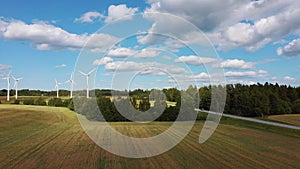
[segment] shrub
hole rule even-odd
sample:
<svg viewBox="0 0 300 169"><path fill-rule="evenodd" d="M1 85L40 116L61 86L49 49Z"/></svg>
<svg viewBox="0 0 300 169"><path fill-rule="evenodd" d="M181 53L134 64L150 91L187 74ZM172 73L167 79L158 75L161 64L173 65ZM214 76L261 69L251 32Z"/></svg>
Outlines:
<svg viewBox="0 0 300 169"><path fill-rule="evenodd" d="M30 99L26 100L24 100L23 103L25 105L34 105L34 100Z"/></svg>
<svg viewBox="0 0 300 169"><path fill-rule="evenodd" d="M20 101L18 100L14 100L13 104L20 104Z"/></svg>
<svg viewBox="0 0 300 169"><path fill-rule="evenodd" d="M64 107L64 105L62 99L58 98L53 98L48 101L48 106L60 107Z"/></svg>
<svg viewBox="0 0 300 169"><path fill-rule="evenodd" d="M73 111L74 111L74 104L72 99L71 98L68 106L68 108Z"/></svg>
<svg viewBox="0 0 300 169"><path fill-rule="evenodd" d="M64 107L68 107L72 101L72 99L65 99L67 100L63 100L63 105Z"/></svg>
<svg viewBox="0 0 300 169"><path fill-rule="evenodd" d="M34 105L45 106L47 105L46 101L44 99L40 98L39 98L34 101Z"/></svg>

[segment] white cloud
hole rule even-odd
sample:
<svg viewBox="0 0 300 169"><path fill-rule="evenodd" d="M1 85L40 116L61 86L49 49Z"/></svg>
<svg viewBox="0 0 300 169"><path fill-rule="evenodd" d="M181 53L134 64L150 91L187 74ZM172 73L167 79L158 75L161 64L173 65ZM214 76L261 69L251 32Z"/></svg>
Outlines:
<svg viewBox="0 0 300 169"><path fill-rule="evenodd" d="M120 20L127 20L132 18L132 14L133 15L139 10L136 8L131 8L126 6L126 4L122 4L120 5L116 5L118 6L113 5L109 6L108 11L108 15L105 20L106 23L115 22L113 21Z"/></svg>
<svg viewBox="0 0 300 169"><path fill-rule="evenodd" d="M60 28L50 24L41 22L31 24L27 24L23 22L18 20L14 20L6 21L0 19L0 37L10 40L29 41L39 50L60 50L64 49L73 50L78 50L85 46L87 50L88 49L96 49L99 51L103 51L111 46L119 40L119 39L115 37L108 34L83 34L79 35L70 33Z"/></svg>
<svg viewBox="0 0 300 169"><path fill-rule="evenodd" d="M285 11L281 13L264 18L261 18L255 21L253 25L249 23L238 23L229 27L226 31L222 31L217 37L222 40L215 40L219 46L220 49L228 50L240 47L244 47L249 51L254 51L261 48L270 42L279 40L286 36L290 35L299 29L300 21L298 17L300 14L300 9L298 8L289 11Z"/></svg>
<svg viewBox="0 0 300 169"><path fill-rule="evenodd" d="M284 79L285 81L294 82L296 81L296 79L292 77L288 76L285 76Z"/></svg>
<svg viewBox="0 0 300 169"><path fill-rule="evenodd" d="M10 65L0 64L0 71L7 70L7 69L11 69L13 67Z"/></svg>
<svg viewBox="0 0 300 169"><path fill-rule="evenodd" d="M247 62L243 60L235 59L231 59L233 60L226 60L221 62L220 65L214 65L214 67L219 67L227 69L251 69L255 67L253 62Z"/></svg>
<svg viewBox="0 0 300 169"><path fill-rule="evenodd" d="M190 65L199 65L211 63L218 61L216 60L218 59L212 58L201 57L197 56L191 55L189 56L180 56L179 58L175 59L175 62L180 63L178 62L182 62Z"/></svg>
<svg viewBox="0 0 300 169"><path fill-rule="evenodd" d="M73 21L77 22L86 23L92 23L96 21L98 19L104 18L104 15L100 14L102 13L97 12L93 11L95 12L88 12L83 14L80 18L77 18Z"/></svg>
<svg viewBox="0 0 300 169"><path fill-rule="evenodd" d="M227 84L238 84L236 83L242 84L251 85L258 84L256 82L249 80L234 79L229 79L227 82Z"/></svg>
<svg viewBox="0 0 300 169"><path fill-rule="evenodd" d="M122 47L118 47L118 48L110 50L107 54L109 57L118 58L124 58L128 57L139 58L150 58L155 57L159 55L159 53L156 49L152 48L145 48L141 50L135 50L128 48Z"/></svg>
<svg viewBox="0 0 300 169"><path fill-rule="evenodd" d="M135 55L132 57L139 58L151 58L155 57L159 55L159 51L158 53L155 49L149 48L150 49L144 48L146 49L143 49L140 51Z"/></svg>
<svg viewBox="0 0 300 169"><path fill-rule="evenodd" d="M108 52L107 55L110 57L123 58L132 56L136 54L136 51L132 50L133 49L122 47L118 47L120 48L113 49Z"/></svg>
<svg viewBox="0 0 300 169"><path fill-rule="evenodd" d="M277 54L283 56L290 57L294 57L298 56L299 58L300 54L300 39L298 38L299 39L295 39L288 43L286 46L278 48L277 50Z"/></svg>
<svg viewBox="0 0 300 169"><path fill-rule="evenodd" d="M64 68L68 66L66 64L62 64L61 65L57 65L53 68L59 69L57 68Z"/></svg>
<svg viewBox="0 0 300 169"><path fill-rule="evenodd" d="M182 0L178 1L164 0L149 1L151 7L144 12L164 12L174 14L182 17L190 21L207 34L214 44L217 45L220 50L229 50L242 47L251 52L259 49L271 42L279 40L283 38L299 31L300 19L299 21L300 9L300 1L288 0L284 1L280 0L267 0L251 1L247 0L233 1L225 1L221 3L216 0L206 1ZM161 22L162 19L158 18L153 18L155 22L149 31L156 32L167 32L166 29L174 30L178 28L182 34L186 35L190 33L180 28L180 24L174 27L175 24L171 22L171 27L168 22ZM152 38L148 35L148 41ZM189 38L193 40L199 38Z"/></svg>
<svg viewBox="0 0 300 169"><path fill-rule="evenodd" d="M206 73L202 72L200 74L193 76L190 77L190 78L198 80L209 80L210 76Z"/></svg>
<svg viewBox="0 0 300 169"><path fill-rule="evenodd" d="M254 78L261 77L267 75L267 71L263 70L259 70L257 71L251 71L237 72L231 71L225 72L225 76L227 77L238 78Z"/></svg>
<svg viewBox="0 0 300 169"><path fill-rule="evenodd" d="M165 75L168 74L183 74L187 72L184 68L173 65L168 65L160 63L154 62L142 62L144 63L138 62L128 61L124 62L118 61L116 62L110 62L105 65L105 69L107 70L114 71L116 70L121 71L138 71L142 74Z"/></svg>
<svg viewBox="0 0 300 169"><path fill-rule="evenodd" d="M97 66L102 65L104 65L108 63L113 62L113 59L109 57L103 57L103 58L95 60L93 63L93 65Z"/></svg>

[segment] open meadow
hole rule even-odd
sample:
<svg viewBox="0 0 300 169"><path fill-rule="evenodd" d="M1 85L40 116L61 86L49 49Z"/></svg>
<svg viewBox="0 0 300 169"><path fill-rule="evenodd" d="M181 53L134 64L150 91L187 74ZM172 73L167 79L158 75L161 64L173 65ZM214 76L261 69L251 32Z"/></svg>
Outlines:
<svg viewBox="0 0 300 169"><path fill-rule="evenodd" d="M173 168L273 168L299 168L300 164L300 132L295 130L267 126L224 118L211 138L202 145L197 142L200 131L203 125L203 121L198 121L187 137L179 144L171 150L161 155L154 157L142 159L132 159L120 157L112 154L100 148L85 134L78 121L75 113L65 108L30 106L18 105L0 104L0 169L11 168L91 168L126 168L130 169L137 168ZM127 122L110 123L114 128L123 133L134 130L133 136L138 137L142 135L150 136L159 131L163 131L172 124L169 122L154 122L150 124L139 124Z"/></svg>

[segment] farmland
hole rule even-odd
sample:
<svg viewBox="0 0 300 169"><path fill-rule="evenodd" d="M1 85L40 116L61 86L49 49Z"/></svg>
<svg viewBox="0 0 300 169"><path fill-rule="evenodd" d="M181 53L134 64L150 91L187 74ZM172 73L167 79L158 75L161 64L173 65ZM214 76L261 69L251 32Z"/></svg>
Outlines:
<svg viewBox="0 0 300 169"><path fill-rule="evenodd" d="M142 159L130 159L114 155L100 148L94 143L89 138L82 129L78 121L75 113L65 108L45 107L17 105L8 105L2 104L0 107L0 134L1 138L0 151L0 168L130 168L237 168L295 168L299 167L300 155L300 132L294 130L271 127L235 120L227 119L223 119L216 131L210 139L202 145L197 142L200 131L203 125L203 121L198 121L187 137L179 144L171 150L161 155L154 157ZM139 124L127 122L110 123L115 128L124 134L134 129L134 132L129 134L135 137L144 136L149 136L158 131L163 131L173 123L167 122L155 122L148 124ZM295 118L299 119L299 115L295 115ZM281 117L281 119L291 119L289 118Z"/></svg>
<svg viewBox="0 0 300 169"><path fill-rule="evenodd" d="M300 115L296 114L289 114L285 115L277 115L269 116L268 119L280 122L289 124L294 125L300 126Z"/></svg>

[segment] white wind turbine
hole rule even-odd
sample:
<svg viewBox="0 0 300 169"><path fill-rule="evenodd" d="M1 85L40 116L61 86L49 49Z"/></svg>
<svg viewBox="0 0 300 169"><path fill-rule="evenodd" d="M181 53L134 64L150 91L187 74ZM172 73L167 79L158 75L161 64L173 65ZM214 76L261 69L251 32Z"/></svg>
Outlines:
<svg viewBox="0 0 300 169"><path fill-rule="evenodd" d="M89 98L89 78L92 73L97 69L95 68L93 69L89 72L88 73L84 73L80 71L78 72L80 73L85 76L86 76L87 91L87 98Z"/></svg>
<svg viewBox="0 0 300 169"><path fill-rule="evenodd" d="M72 74L70 79L64 83L69 83L70 85L70 98L73 98L74 82L75 83L73 79L73 74Z"/></svg>
<svg viewBox="0 0 300 169"><path fill-rule="evenodd" d="M57 98L59 98L59 85L61 85L61 83L59 83L55 78L55 88L57 91Z"/></svg>
<svg viewBox="0 0 300 169"><path fill-rule="evenodd" d="M6 79L8 84L7 91L7 101L10 101L10 82L11 74L10 76L11 72L10 70L9 74L7 74L5 78L2 79Z"/></svg>
<svg viewBox="0 0 300 169"><path fill-rule="evenodd" d="M12 77L15 81L15 85L14 83L16 93L15 98L17 101L18 97L18 85L20 80L24 78L15 78L13 75Z"/></svg>

